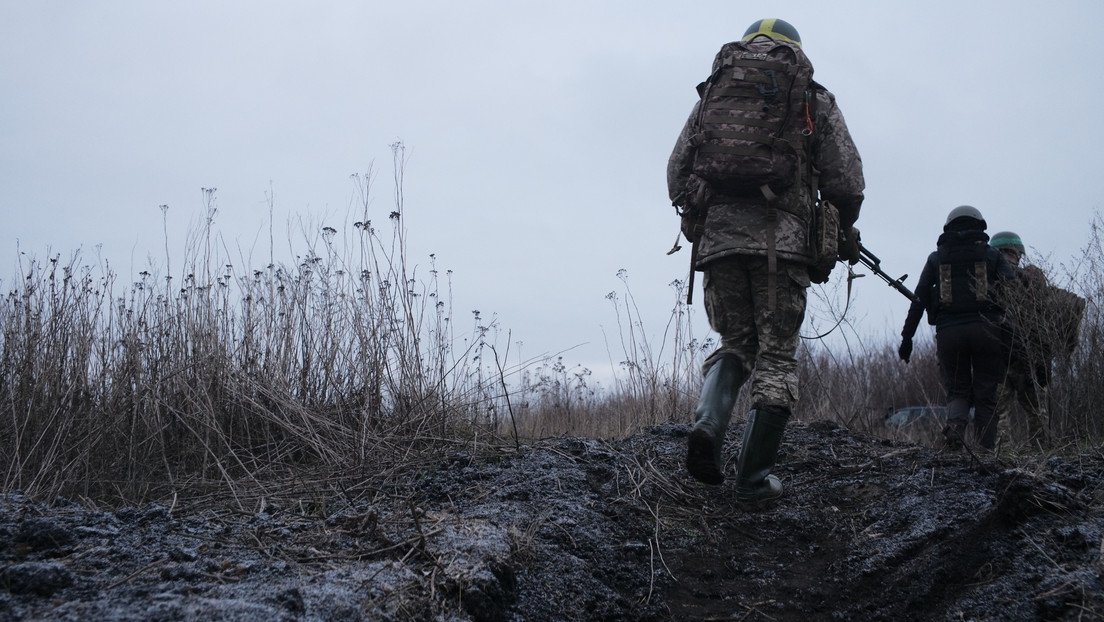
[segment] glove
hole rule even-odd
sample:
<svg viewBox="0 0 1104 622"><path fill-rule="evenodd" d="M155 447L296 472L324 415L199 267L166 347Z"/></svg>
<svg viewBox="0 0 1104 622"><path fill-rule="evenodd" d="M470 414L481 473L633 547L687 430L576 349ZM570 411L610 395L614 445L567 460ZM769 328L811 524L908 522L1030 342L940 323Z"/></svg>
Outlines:
<svg viewBox="0 0 1104 622"><path fill-rule="evenodd" d="M851 265L858 263L860 259L860 252L859 248L860 234L858 229L853 226L841 232L841 236L839 242L838 253L840 260L845 260Z"/></svg>
<svg viewBox="0 0 1104 622"><path fill-rule="evenodd" d="M898 355L906 364L909 363L913 347L912 339L909 337L903 337L898 350Z"/></svg>

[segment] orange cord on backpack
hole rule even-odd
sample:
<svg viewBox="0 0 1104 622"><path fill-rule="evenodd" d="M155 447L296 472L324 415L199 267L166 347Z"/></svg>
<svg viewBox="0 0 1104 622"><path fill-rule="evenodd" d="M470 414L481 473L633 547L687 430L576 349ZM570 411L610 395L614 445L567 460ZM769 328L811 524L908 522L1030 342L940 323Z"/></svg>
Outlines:
<svg viewBox="0 0 1104 622"><path fill-rule="evenodd" d="M806 99L804 107L807 135L813 134L814 128L812 120L810 114L810 107L808 102Z"/></svg>

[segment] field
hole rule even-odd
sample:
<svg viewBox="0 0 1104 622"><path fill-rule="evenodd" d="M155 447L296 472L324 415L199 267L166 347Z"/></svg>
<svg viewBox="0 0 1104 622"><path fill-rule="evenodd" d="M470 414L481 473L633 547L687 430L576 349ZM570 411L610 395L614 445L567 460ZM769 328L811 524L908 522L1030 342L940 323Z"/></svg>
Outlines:
<svg viewBox="0 0 1104 622"><path fill-rule="evenodd" d="M892 340L869 346L856 337L842 355L807 341L800 350L802 393L778 463L788 494L770 511L744 514L733 505L730 486L704 487L687 477L681 461L700 382L698 367L712 345L688 337L685 306L675 305L663 345L646 343L629 289L615 297L626 365L612 387L591 386L588 370L567 368L559 359L513 362L497 326L475 314L469 339L457 339L447 272L416 278L407 270L401 201L382 224L360 219L347 235L328 228L307 241L298 265L234 266L217 250L213 208L182 266L147 271L125 287L106 263L86 264L80 255L25 260L0 306L0 462L3 472L0 523L0 617L7 619L338 619L543 620L566 619L857 619L972 620L1097 619L1104 616L1101 413L1104 250L1095 234L1078 265L1048 269L1052 277L1088 301L1075 350L1053 364L1046 442L1026 439L1020 410L1013 411L1011 436L996 454L946 450L931 427L886 428L882 420L893 408L942 400L932 346L920 343L909 367L899 364ZM734 422L726 449L731 476L742 424Z"/></svg>

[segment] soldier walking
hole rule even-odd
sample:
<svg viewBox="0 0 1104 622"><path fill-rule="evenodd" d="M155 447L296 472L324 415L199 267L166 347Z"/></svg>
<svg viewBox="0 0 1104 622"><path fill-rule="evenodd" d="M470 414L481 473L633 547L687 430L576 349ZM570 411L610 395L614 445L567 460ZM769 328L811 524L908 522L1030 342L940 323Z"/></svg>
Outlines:
<svg viewBox="0 0 1104 622"><path fill-rule="evenodd" d="M997 432L997 388L1003 379L1007 366L1009 334L1004 325L1004 313L997 290L1014 279L1012 268L999 251L989 246L989 237L985 232L987 225L980 211L965 204L950 211L937 242L937 250L930 254L920 275L915 292L916 297L907 314L898 354L908 364L913 348L912 341L925 310L928 314L928 322L936 327L936 340L939 369L947 395L948 421L943 433L950 447L959 446L963 441L972 405L974 409L973 428L978 444L990 450L995 447Z"/></svg>
<svg viewBox="0 0 1104 622"><path fill-rule="evenodd" d="M1021 265L1025 254L1025 247L1019 235L1009 230L995 234L989 244L1000 251L1018 278L1005 290L1004 303L1009 327L1012 333L1012 345L1007 373L998 390L996 411L1000 417L999 434L1003 444L1012 441L1010 416L1013 404L1018 401L1026 417L1027 441L1041 448L1050 447L1054 433L1049 424L1047 403L1053 363L1058 356L1070 357L1077 344L1079 327L1085 303L1084 299L1064 289L1051 285L1042 269L1035 265Z"/></svg>
<svg viewBox="0 0 1104 622"><path fill-rule="evenodd" d="M1045 274L1036 266L1019 266L1026 249L1015 232L1005 231L994 235L989 245L998 249L1012 267L1017 277L1016 285L1008 289L1005 304L1013 337L1008 368L1003 382L999 385L996 410L999 421L999 435L1003 442L1011 441L1011 423L1010 418L1013 402L1018 401L1025 414L1029 440L1045 443L1046 388L1049 382L1051 356L1044 351L1045 345L1039 337L1037 328L1027 321L1030 308L1048 286Z"/></svg>
<svg viewBox="0 0 1104 622"><path fill-rule="evenodd" d="M750 377L753 406L747 420L735 475L737 501L754 506L782 495L781 481L771 474L786 425L798 396L796 351L806 306L806 293L816 261L812 231L819 199L835 204L843 237L838 255L854 264L858 259L858 231L853 226L859 215L864 187L861 160L833 95L812 79L812 68L795 28L781 19L763 19L751 24L740 41L726 44L715 57L712 76L698 87L700 97L678 139L668 163L668 186L672 201L683 209L683 231L696 248L693 269L703 272L704 305L712 329L720 335L720 346L703 365L704 383L688 442L686 464L691 476L712 486L724 482L722 446L740 386ZM828 269L837 258L832 252ZM823 282L827 274L814 274Z"/></svg>

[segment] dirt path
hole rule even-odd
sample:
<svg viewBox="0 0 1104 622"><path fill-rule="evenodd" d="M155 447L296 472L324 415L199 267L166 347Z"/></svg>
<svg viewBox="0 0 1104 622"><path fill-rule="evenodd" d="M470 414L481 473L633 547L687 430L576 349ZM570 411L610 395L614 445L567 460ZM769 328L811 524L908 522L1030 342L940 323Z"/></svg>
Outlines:
<svg viewBox="0 0 1104 622"><path fill-rule="evenodd" d="M1099 455L1010 462L874 439L821 422L790 425L776 472L786 484L786 497L770 510L747 514L735 508L729 484L711 489L691 481L681 466L687 426L660 426L615 443L575 439L552 439L515 452L449 455L394 482L350 476L321 485L288 484L281 495L260 501L247 512L181 505L98 511L62 500L46 506L13 493L0 497L0 620L489 620L1088 620L1104 618L1104 515L1103 460ZM741 424L730 431L729 458L734 461Z"/></svg>

